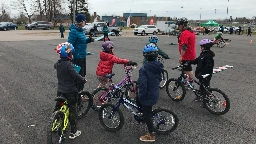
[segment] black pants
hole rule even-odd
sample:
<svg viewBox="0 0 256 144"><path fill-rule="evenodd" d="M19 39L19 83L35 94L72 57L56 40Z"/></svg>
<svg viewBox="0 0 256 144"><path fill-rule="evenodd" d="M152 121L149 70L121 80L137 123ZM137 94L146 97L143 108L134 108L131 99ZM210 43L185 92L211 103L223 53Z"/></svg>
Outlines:
<svg viewBox="0 0 256 144"><path fill-rule="evenodd" d="M143 110L143 116L146 124L148 128L149 133L152 134L154 132L153 123L152 117L153 113L152 112L152 107L154 106L146 106L141 104L137 95L136 100L137 106L141 107Z"/></svg>
<svg viewBox="0 0 256 144"><path fill-rule="evenodd" d="M61 38L64 38L64 32L61 32Z"/></svg>
<svg viewBox="0 0 256 144"><path fill-rule="evenodd" d="M62 95L67 99L69 108L69 119L71 127L71 133L75 133L77 130L77 102L78 96L77 98L78 93L74 92L75 93L65 93L57 92L57 95L58 97ZM55 111L59 109L60 109L61 105L60 106L60 102L56 102Z"/></svg>
<svg viewBox="0 0 256 144"><path fill-rule="evenodd" d="M81 69L79 73L82 77L85 77L86 73L86 58L81 58L83 59L74 59L73 63L81 67ZM79 92L80 91L83 90L84 86L84 83L79 83L81 84L77 84L77 88Z"/></svg>
<svg viewBox="0 0 256 144"><path fill-rule="evenodd" d="M104 33L104 38L103 39L105 43L105 39L108 38L109 42L110 40L108 36L108 33Z"/></svg>
<svg viewBox="0 0 256 144"><path fill-rule="evenodd" d="M251 32L249 32L247 36L249 36L250 35L251 37Z"/></svg>
<svg viewBox="0 0 256 144"><path fill-rule="evenodd" d="M200 78L199 80L200 84L202 81L205 87L209 87L210 85L211 76L209 76L203 80L203 78ZM202 94L205 92L203 91L204 89L202 85L201 84L200 89Z"/></svg>

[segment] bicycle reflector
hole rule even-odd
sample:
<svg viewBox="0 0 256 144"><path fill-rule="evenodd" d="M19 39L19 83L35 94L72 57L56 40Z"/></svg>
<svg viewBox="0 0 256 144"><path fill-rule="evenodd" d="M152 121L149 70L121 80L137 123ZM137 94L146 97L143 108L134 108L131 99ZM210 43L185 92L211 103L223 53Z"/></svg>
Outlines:
<svg viewBox="0 0 256 144"><path fill-rule="evenodd" d="M62 107L65 103L66 102L61 102L61 105Z"/></svg>

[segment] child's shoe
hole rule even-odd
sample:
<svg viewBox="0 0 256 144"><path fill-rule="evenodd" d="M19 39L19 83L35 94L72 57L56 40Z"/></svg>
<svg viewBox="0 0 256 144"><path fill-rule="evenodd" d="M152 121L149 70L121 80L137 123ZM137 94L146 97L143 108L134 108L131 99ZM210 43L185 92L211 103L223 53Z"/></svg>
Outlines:
<svg viewBox="0 0 256 144"><path fill-rule="evenodd" d="M79 136L81 135L81 131L77 130L76 133L70 133L69 138L70 139L74 139Z"/></svg>
<svg viewBox="0 0 256 144"><path fill-rule="evenodd" d="M140 137L140 140L144 142L154 142L155 140L155 135L148 133L145 135Z"/></svg>

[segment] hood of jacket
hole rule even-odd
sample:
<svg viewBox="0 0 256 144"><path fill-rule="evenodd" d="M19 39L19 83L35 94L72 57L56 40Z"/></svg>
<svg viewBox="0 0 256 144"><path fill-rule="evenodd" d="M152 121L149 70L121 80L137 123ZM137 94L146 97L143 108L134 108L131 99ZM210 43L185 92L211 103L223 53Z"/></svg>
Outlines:
<svg viewBox="0 0 256 144"><path fill-rule="evenodd" d="M215 54L212 50L206 50L202 52L204 53L202 54L209 54L213 56L214 58Z"/></svg>
<svg viewBox="0 0 256 144"><path fill-rule="evenodd" d="M158 74L162 72L163 68L163 64L157 61L153 61L151 62L147 62L144 66L145 69L153 73L154 74Z"/></svg>
<svg viewBox="0 0 256 144"><path fill-rule="evenodd" d="M84 31L84 29L76 26L77 25L73 24L69 27L70 32L72 29L76 29L78 31Z"/></svg>
<svg viewBox="0 0 256 144"><path fill-rule="evenodd" d="M114 55L112 54L101 51L100 54L100 59L103 61L105 61L109 59L109 55Z"/></svg>

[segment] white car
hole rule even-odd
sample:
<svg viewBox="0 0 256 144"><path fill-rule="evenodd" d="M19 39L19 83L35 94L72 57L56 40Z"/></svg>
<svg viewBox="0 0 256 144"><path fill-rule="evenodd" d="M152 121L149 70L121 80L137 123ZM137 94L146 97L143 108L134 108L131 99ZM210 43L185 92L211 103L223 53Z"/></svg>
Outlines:
<svg viewBox="0 0 256 144"><path fill-rule="evenodd" d="M140 27L136 28L134 28L133 33L134 31L134 35L140 34L143 35L153 34L155 31L157 34L158 30L157 27L154 25L141 25Z"/></svg>

